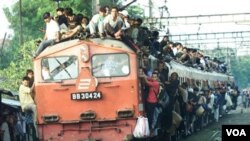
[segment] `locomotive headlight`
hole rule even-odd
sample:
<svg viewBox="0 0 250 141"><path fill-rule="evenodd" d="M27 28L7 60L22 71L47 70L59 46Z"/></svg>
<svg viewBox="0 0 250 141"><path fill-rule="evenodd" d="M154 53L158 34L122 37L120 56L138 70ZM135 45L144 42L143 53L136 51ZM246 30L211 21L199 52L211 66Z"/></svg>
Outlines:
<svg viewBox="0 0 250 141"><path fill-rule="evenodd" d="M92 120L96 118L96 114L95 111L89 110L90 111L86 111L80 114L80 119L83 120Z"/></svg>
<svg viewBox="0 0 250 141"><path fill-rule="evenodd" d="M134 113L133 109L127 108L123 109L121 109L117 110L117 117L120 118L126 118L133 117Z"/></svg>
<svg viewBox="0 0 250 141"><path fill-rule="evenodd" d="M42 116L44 122L48 123L57 122L59 121L59 115L55 114L47 114Z"/></svg>
<svg viewBox="0 0 250 141"><path fill-rule="evenodd" d="M81 59L83 62L87 62L89 59L89 47L87 45L83 45L80 47Z"/></svg>

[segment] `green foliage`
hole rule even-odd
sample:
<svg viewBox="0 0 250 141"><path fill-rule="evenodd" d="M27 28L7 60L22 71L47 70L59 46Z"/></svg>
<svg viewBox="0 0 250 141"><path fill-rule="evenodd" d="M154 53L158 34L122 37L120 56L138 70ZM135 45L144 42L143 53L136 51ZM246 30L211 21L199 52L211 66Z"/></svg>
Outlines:
<svg viewBox="0 0 250 141"><path fill-rule="evenodd" d="M247 76L250 76L250 57L243 56L245 57L240 57L235 60L232 60L231 63L232 68L232 72L239 86L239 87L243 88L248 87L250 87L250 78Z"/></svg>
<svg viewBox="0 0 250 141"><path fill-rule="evenodd" d="M10 24L10 28L15 32L9 44L4 49L1 53L0 62L0 79L4 79L4 83L0 81L0 87L12 90L18 90L22 77L24 76L27 69L33 69L32 57L32 53L34 53L36 49L35 40L43 38L44 34L40 29L44 29L45 25L42 16L45 12L49 12L53 15L57 14L56 13L56 9L58 5L55 1L51 0L22 0L22 10L20 15L19 1L10 8L4 8L4 12ZM92 0L67 0L59 3L59 6L64 8L67 7L71 7L76 14L81 13L90 18L92 13ZM121 6L122 2L121 0L100 0L100 5L105 5L112 6L116 5ZM137 7L132 8L127 8L127 9L131 15L143 10ZM23 43L24 44L20 45L20 37L21 33L23 37ZM21 31L20 16L21 14L22 20L22 33Z"/></svg>
<svg viewBox="0 0 250 141"><path fill-rule="evenodd" d="M6 50L4 50L0 59L0 69L6 68L10 63L11 61L18 62L20 54L19 50L20 50L21 46L20 45L20 36L22 33L23 39L23 43L28 42L32 40L35 40L43 38L44 34L44 33L39 30L45 28L45 24L43 20L42 15L46 12L51 12L52 16L56 14L57 3L52 0L22 0L22 15L21 13L22 19L22 31L21 33L20 15L19 2L18 2L11 7L9 8L4 8L4 12L7 18L10 23L10 28L14 31L14 35L11 40L9 45ZM91 1L89 0L76 0L72 1L68 0L70 1L65 1L61 2L59 6L62 7L71 7L74 11L76 13L82 13L88 15L90 15L91 11Z"/></svg>
<svg viewBox="0 0 250 141"><path fill-rule="evenodd" d="M142 14L144 13L142 8L138 6L134 5L133 5L129 7L128 6L127 11L130 13L128 14L132 16L129 17L136 18L140 18L138 17L143 18L144 15Z"/></svg>
<svg viewBox="0 0 250 141"><path fill-rule="evenodd" d="M12 46L16 48L20 45L20 34L24 35L23 36L23 42L24 42L43 37L44 33L39 30L40 29L44 29L45 25L42 16L45 12L51 12L52 15L56 15L56 9L58 5L56 1L50 0L22 0L22 11L21 15L22 19L22 32L21 32L20 15L19 1L10 8L4 8L4 12L7 18L10 23L10 27L14 32L14 36L12 42ZM59 7L71 7L76 14L81 13L90 18L91 18L92 10L92 1L90 0L78 0L70 1L72 0L67 0L59 3ZM106 5L110 6L117 5L115 4L121 5L121 1L119 0L100 0L100 5ZM135 9L137 10L129 10L134 13L138 13L138 8Z"/></svg>
<svg viewBox="0 0 250 141"><path fill-rule="evenodd" d="M22 25L23 29L22 31L24 42L43 37L44 33L43 33L38 29L45 28L45 24L43 20L42 15L46 12L50 12L52 16L53 15L57 15L56 14L57 3L51 0L22 0ZM13 9L5 8L4 11L7 17L9 22L11 23L11 27L14 31L14 41L18 42L21 40L19 40L21 32L20 31L21 27L20 22L20 18L19 3L16 3L13 7ZM73 1L65 1L61 2L59 6L64 7L71 7L75 13L82 13L86 15L90 15L91 11L91 1L87 0L75 0ZM19 45L16 42L15 45Z"/></svg>
<svg viewBox="0 0 250 141"><path fill-rule="evenodd" d="M106 5L110 7L114 6L113 0L100 0L100 4L101 6L105 6Z"/></svg>
<svg viewBox="0 0 250 141"><path fill-rule="evenodd" d="M31 52L34 52L35 48L34 40L27 42L22 45L20 50L19 51L19 55L15 57L20 59L14 60L16 61L11 61L10 65L7 68L0 70L0 75L4 80L4 82L0 83L1 86L0 87L3 88L17 91L20 84L22 78L25 74L27 69L31 69L33 68L32 57Z"/></svg>

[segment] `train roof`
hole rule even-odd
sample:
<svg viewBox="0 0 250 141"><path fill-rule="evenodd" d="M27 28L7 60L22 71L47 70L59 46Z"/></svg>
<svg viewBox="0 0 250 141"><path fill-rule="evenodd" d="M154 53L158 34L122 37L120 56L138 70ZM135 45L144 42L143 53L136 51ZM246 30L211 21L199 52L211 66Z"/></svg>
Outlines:
<svg viewBox="0 0 250 141"><path fill-rule="evenodd" d="M173 60L169 63L165 63L168 67L170 71L169 72L170 75L173 72L177 72L179 76L191 79L201 80L218 81L233 81L233 76L221 73L215 72L216 71L209 72L205 71L190 67L184 65L179 63L174 60ZM157 61L157 58L153 57L155 56L150 55L150 59L154 61Z"/></svg>
<svg viewBox="0 0 250 141"><path fill-rule="evenodd" d="M6 89L0 88L0 94L3 95L13 96L17 96L19 94L17 93Z"/></svg>
<svg viewBox="0 0 250 141"><path fill-rule="evenodd" d="M52 46L46 48L38 57L38 58L44 56L55 53L56 52L64 50L68 48L70 48L84 43L86 44L90 44L100 46L114 48L124 50L132 53L134 51L124 43L122 41L118 40L111 39L107 39L93 38L94 39L81 40L77 39L61 42Z"/></svg>
<svg viewBox="0 0 250 141"><path fill-rule="evenodd" d="M2 98L2 102L1 100L2 104L15 108L17 108L21 106L20 102L17 100L10 99L4 98Z"/></svg>
<svg viewBox="0 0 250 141"><path fill-rule="evenodd" d="M14 97L18 96L18 93L8 90L0 88L0 93L2 98L1 99L1 103L8 106L15 108L21 107L20 106L20 102L18 100L7 98L8 97ZM8 96L6 98L2 96L4 95Z"/></svg>
<svg viewBox="0 0 250 141"><path fill-rule="evenodd" d="M220 73L213 71L214 72L209 72L205 71L190 67L188 67L176 62L177 61L171 61L170 63L171 67L170 72L176 72L181 76L194 79L203 80L220 81L224 81L230 79L227 77L229 77L228 75Z"/></svg>

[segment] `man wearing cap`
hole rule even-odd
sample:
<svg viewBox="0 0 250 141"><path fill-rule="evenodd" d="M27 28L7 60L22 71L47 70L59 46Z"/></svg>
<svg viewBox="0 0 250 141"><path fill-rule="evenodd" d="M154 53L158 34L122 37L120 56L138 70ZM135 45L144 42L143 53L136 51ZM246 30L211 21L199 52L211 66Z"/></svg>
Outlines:
<svg viewBox="0 0 250 141"><path fill-rule="evenodd" d="M104 6L100 7L99 12L99 13L95 15L94 15L89 23L89 27L91 36L89 36L93 38L97 36L96 33L97 35L97 29L95 28L98 28L98 33L99 31L100 38L104 38L104 26L103 21L106 15L106 9Z"/></svg>
<svg viewBox="0 0 250 141"><path fill-rule="evenodd" d="M45 34L44 39L40 44L34 56L35 57L37 56L47 47L54 44L54 43L59 42L59 26L57 22L52 19L52 17L51 17L49 12L45 12L43 16L44 21L46 24L46 30Z"/></svg>
<svg viewBox="0 0 250 141"><path fill-rule="evenodd" d="M130 25L128 21L128 12L126 10L122 10L124 11L119 12L120 16L122 19L124 23L122 29L122 30L126 30L126 29L130 28Z"/></svg>

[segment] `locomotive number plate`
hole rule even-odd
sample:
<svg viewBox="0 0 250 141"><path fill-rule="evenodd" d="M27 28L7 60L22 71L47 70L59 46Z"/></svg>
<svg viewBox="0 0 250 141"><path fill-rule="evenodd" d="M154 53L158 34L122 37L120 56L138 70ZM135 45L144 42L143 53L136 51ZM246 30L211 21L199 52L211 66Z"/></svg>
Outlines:
<svg viewBox="0 0 250 141"><path fill-rule="evenodd" d="M74 100L92 100L101 99L102 97L102 93L100 92L81 92L77 93L72 93L71 95L71 99Z"/></svg>

